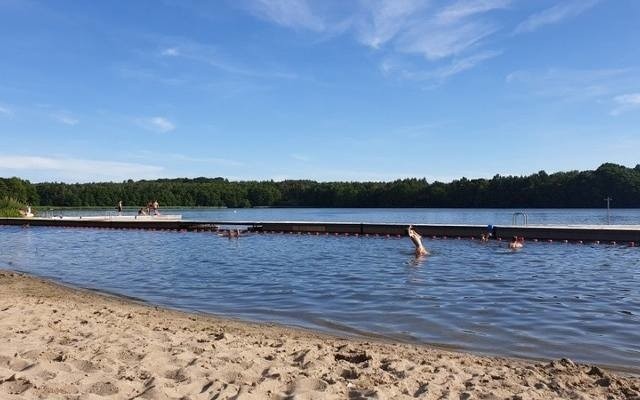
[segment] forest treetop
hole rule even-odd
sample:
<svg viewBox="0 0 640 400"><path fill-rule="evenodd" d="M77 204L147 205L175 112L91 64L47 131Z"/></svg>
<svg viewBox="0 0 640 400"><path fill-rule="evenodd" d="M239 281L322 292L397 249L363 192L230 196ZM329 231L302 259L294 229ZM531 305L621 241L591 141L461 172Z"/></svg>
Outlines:
<svg viewBox="0 0 640 400"><path fill-rule="evenodd" d="M490 179L458 179L448 183L415 178L401 179L389 182L318 182L311 180L257 181L229 181L224 178L184 178L113 182L103 182L75 184L52 182L34 183L18 178L0 178L0 198L6 197L37 206L95 207L114 206L120 199L127 207L145 206L149 200L158 200L163 207L172 206L250 207L255 206L312 207L448 207L499 208L522 207L558 208L603 207L605 197L612 197L614 207L640 208L640 164L632 168L607 162L594 170L560 172L549 174L543 171L527 176L506 176L496 175Z"/></svg>

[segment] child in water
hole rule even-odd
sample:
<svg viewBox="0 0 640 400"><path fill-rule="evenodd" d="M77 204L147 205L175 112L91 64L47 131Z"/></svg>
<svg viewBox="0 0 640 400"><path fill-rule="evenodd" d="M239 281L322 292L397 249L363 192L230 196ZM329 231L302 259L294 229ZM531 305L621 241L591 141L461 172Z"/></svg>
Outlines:
<svg viewBox="0 0 640 400"><path fill-rule="evenodd" d="M421 239L422 239L421 235L417 233L411 225L407 229L407 233L415 247L415 255L419 257L422 256L428 255L429 253L423 245Z"/></svg>

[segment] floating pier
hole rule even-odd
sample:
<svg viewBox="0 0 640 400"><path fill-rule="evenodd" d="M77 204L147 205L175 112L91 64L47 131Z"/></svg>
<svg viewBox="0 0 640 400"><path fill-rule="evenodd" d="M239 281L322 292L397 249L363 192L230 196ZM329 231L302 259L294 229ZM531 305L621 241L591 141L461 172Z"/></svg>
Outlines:
<svg viewBox="0 0 640 400"><path fill-rule="evenodd" d="M408 224L381 223L333 222L301 221L196 221L162 218L144 218L138 219L70 217L62 218L0 218L0 225L120 229L131 229L193 231L205 232L218 230L222 227L242 227L254 232L279 233L334 234L355 235L359 236L376 235L405 236ZM425 237L446 238L478 238L483 234L490 233L493 239L508 239L514 236L521 236L528 240L541 241L623 243L640 244L640 225L472 225L450 224L413 224L415 230Z"/></svg>

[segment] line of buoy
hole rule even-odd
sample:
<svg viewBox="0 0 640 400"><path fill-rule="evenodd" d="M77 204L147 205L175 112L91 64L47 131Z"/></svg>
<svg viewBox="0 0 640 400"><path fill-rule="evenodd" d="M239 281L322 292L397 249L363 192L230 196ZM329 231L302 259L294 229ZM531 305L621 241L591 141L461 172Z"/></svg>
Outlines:
<svg viewBox="0 0 640 400"><path fill-rule="evenodd" d="M36 227L44 227L68 229L78 229L117 230L123 231L126 230L131 230L161 232L176 232L183 233L192 232L196 233L211 232L220 232L220 230L216 230L212 228L166 228L144 227L101 226L68 226L45 225ZM337 237L341 236L348 237L368 237L399 238L406 237L400 234L391 234L365 233L361 234L356 232L345 232L341 233L337 232L330 233L326 232L276 231L271 231L255 230L254 232L260 234L275 234L273 233L284 234L310 235L319 236L323 232L325 236L332 235ZM603 242L599 240L595 240L587 242L583 240L572 240L564 239L556 241L565 244L586 244L599 245ZM629 247L637 247L635 241L621 242L612 240L604 243L606 243L612 246L625 245ZM450 238L445 235L440 237L433 235L428 239L437 240L446 240ZM20 228L32 228L33 226L29 224L23 224ZM551 244L555 242L554 239L547 239L543 241ZM532 238L531 241L537 243L542 240L538 238ZM467 238L475 242L476 236L472 236ZM454 240L462 240L462 236L456 236ZM495 239L499 242L504 240L500 237Z"/></svg>

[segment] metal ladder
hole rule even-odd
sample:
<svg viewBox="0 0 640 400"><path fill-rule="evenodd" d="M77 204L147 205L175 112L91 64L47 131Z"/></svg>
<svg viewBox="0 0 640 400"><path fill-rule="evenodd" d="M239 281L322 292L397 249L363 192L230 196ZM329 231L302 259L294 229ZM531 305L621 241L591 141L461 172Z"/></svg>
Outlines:
<svg viewBox="0 0 640 400"><path fill-rule="evenodd" d="M524 212L514 212L512 216L512 225L516 225L518 221L518 217L522 217L523 224L521 225L527 226L528 224L528 215Z"/></svg>

